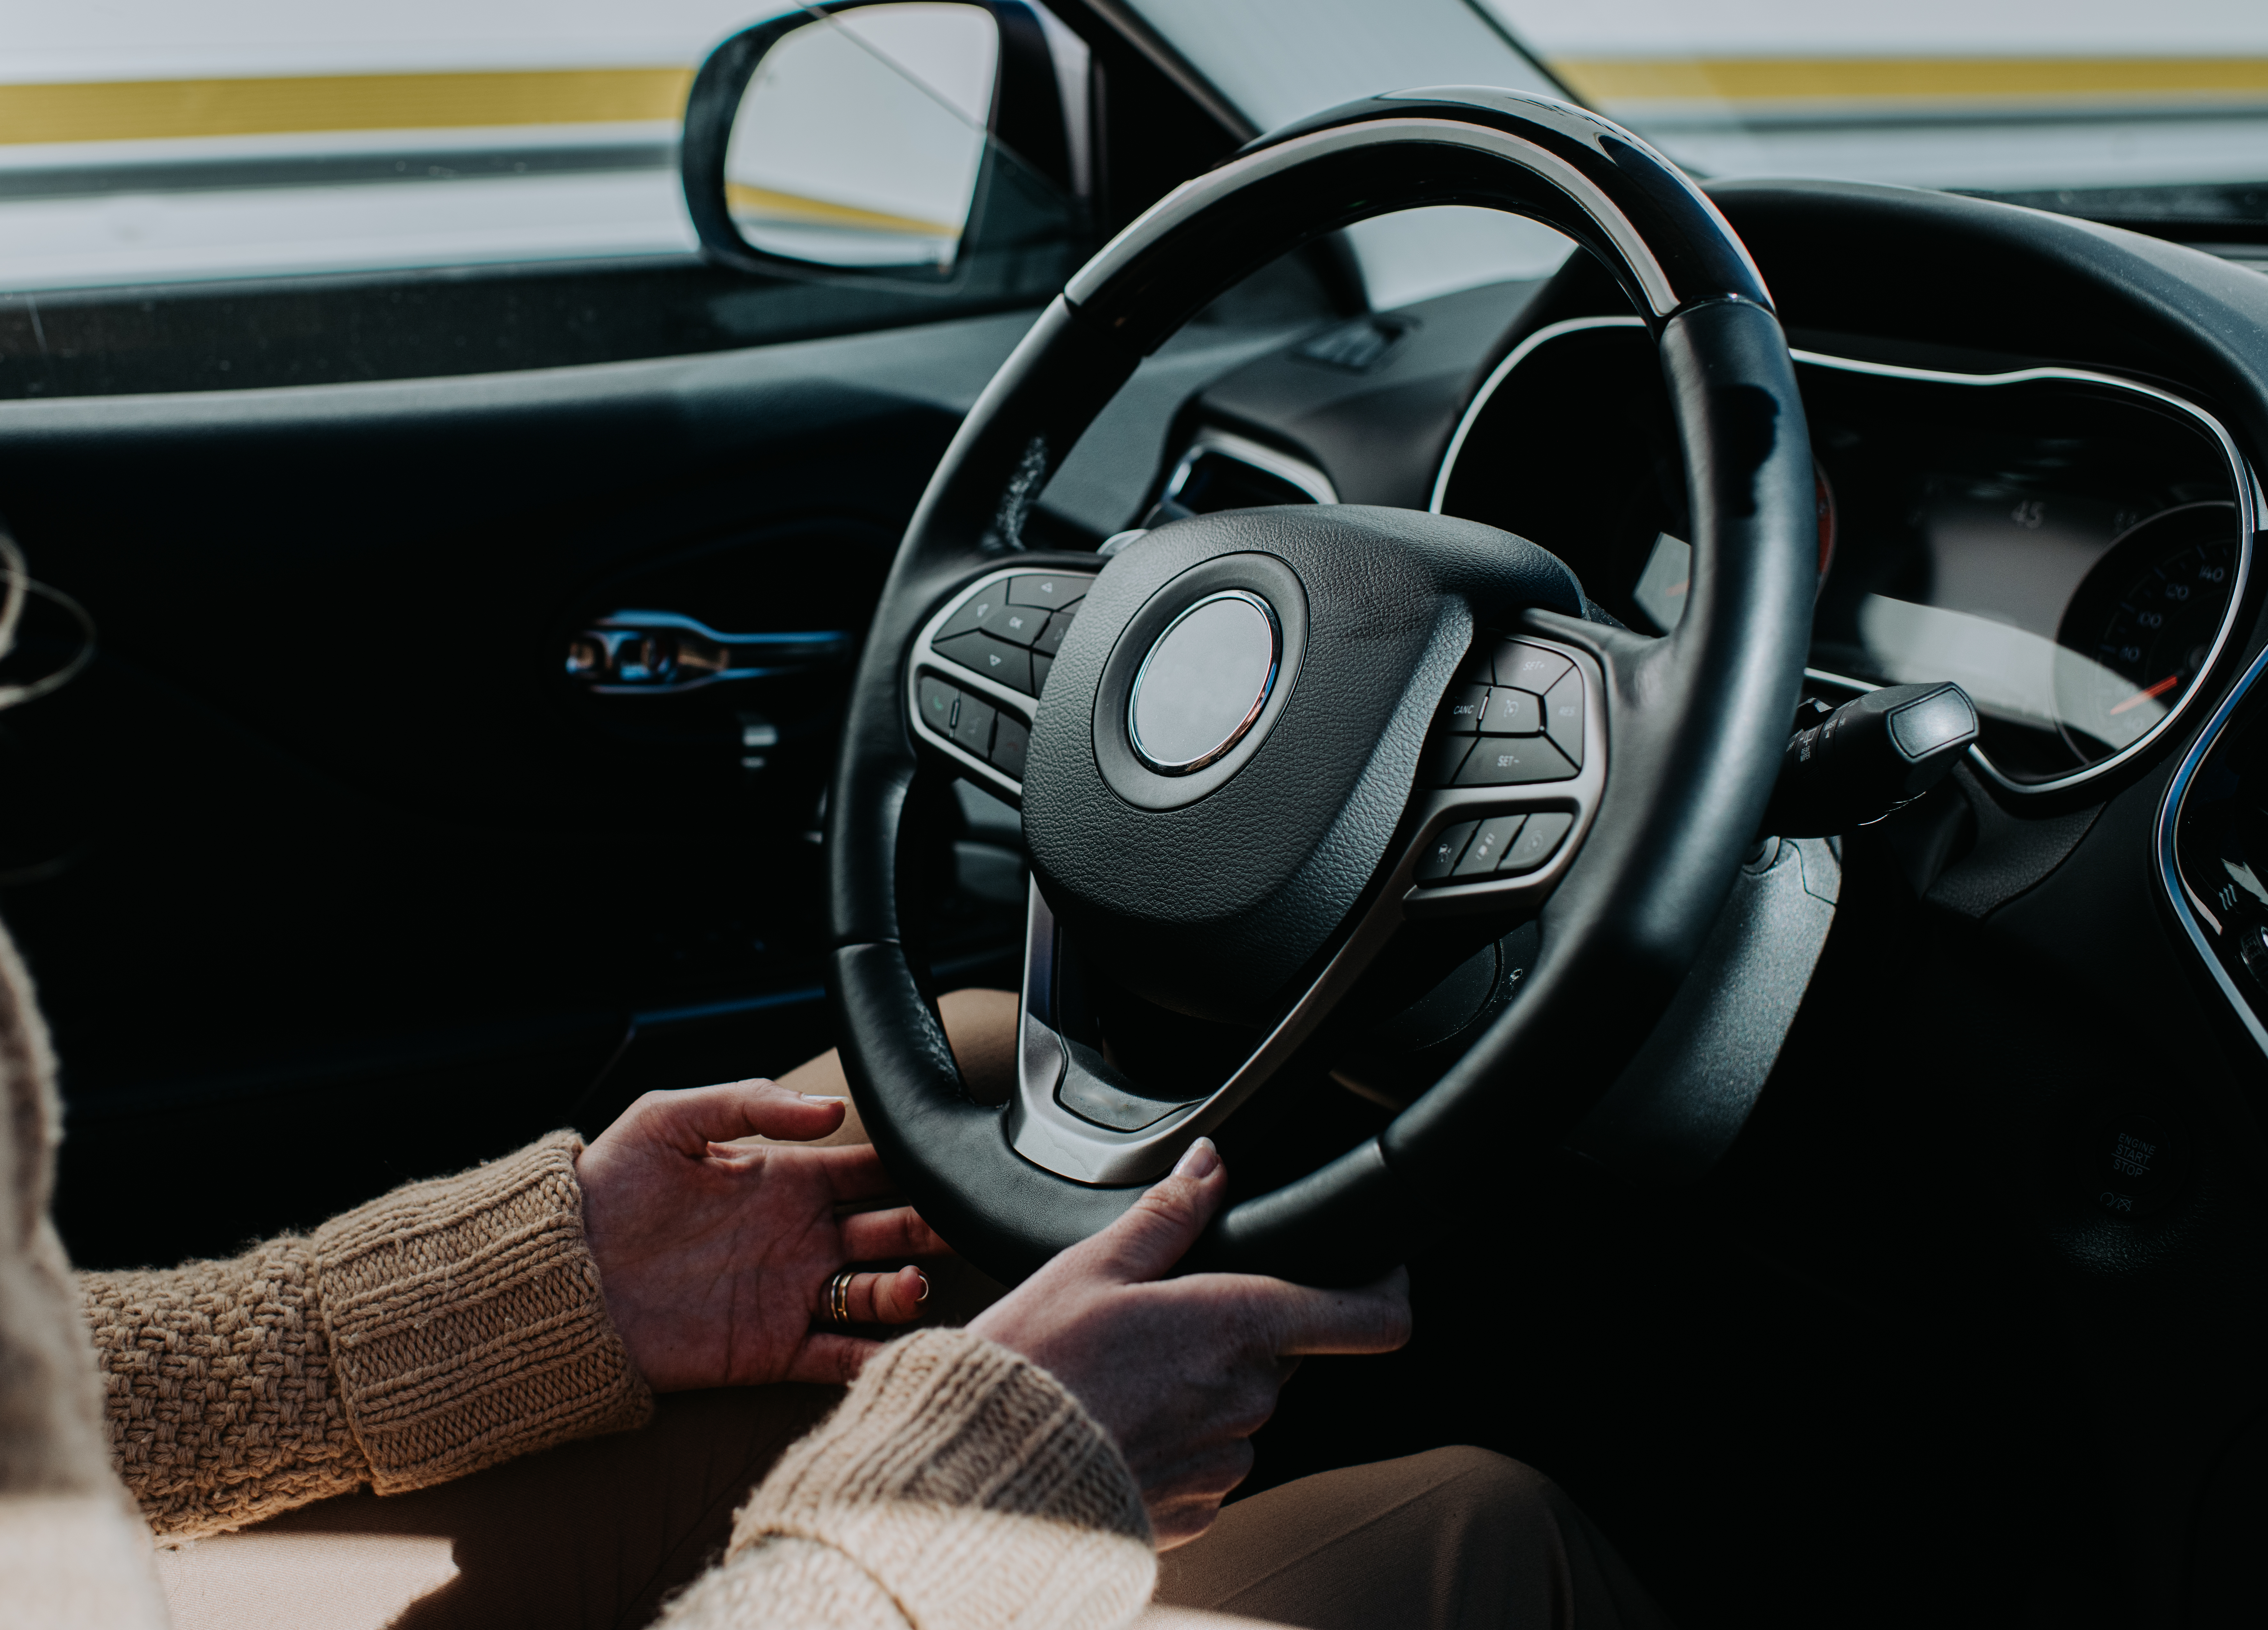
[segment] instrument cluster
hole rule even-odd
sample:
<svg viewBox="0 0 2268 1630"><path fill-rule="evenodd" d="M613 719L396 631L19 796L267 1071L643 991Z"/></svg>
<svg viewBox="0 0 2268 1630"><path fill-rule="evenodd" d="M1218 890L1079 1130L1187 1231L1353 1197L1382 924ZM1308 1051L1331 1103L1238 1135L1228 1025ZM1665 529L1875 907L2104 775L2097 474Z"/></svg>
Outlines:
<svg viewBox="0 0 2268 1630"><path fill-rule="evenodd" d="M1977 759L2003 784L2023 790L2060 786L2097 774L2159 734L2226 643L2250 561L2257 488L2226 430L2200 408L2154 386L2073 369L2031 368L1985 374L1907 367L1799 349L1796 355L1817 474L1821 584L1810 661L1814 681L1830 688L1956 680L1971 694L1982 717ZM1635 628L1667 635L1682 617L1691 579L1690 519L1674 426L1649 334L1633 318L1557 323L1530 336L1499 364L1467 410L1441 466L1432 507L1519 532L1566 560L1595 600Z"/></svg>

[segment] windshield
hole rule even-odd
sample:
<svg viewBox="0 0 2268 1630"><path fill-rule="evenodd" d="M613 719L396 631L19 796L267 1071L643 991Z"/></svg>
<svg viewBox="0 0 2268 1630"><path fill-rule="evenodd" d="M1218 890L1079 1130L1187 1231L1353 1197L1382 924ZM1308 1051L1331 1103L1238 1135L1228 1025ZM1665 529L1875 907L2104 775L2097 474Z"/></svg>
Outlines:
<svg viewBox="0 0 2268 1630"><path fill-rule="evenodd" d="M1631 127L1698 176L1830 177L1981 192L2101 217L2196 223L2199 236L2254 237L2268 226L2268 3L2250 0L1909 0L1894 6L1828 5L1803 0L1135 0L1138 10L1262 129L1383 88L1481 83L1567 94ZM1395 231L1379 231L1360 244L1366 267ZM1414 249L1408 257L1446 276L1439 258Z"/></svg>

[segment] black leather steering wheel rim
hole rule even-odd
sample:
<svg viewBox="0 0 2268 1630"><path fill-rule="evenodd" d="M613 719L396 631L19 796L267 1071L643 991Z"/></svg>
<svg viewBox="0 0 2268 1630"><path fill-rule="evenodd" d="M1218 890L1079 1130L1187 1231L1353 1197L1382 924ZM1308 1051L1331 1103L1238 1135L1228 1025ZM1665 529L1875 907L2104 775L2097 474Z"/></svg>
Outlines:
<svg viewBox="0 0 2268 1630"><path fill-rule="evenodd" d="M1049 474L1142 359L1214 295L1305 239L1370 217L1429 204L1476 204L1535 217L1566 232L1612 270L1656 336L1683 448L1695 525L1693 590L1676 633L1656 642L1583 619L1577 604L1526 612L1525 624L1597 659L1613 723L1609 792L1542 917L1545 951L1521 996L1450 1072L1377 1138L1285 1188L1244 1199L1219 1219L1197 1256L1204 1265L1349 1283L1390 1266L1443 1194L1485 1192L1524 1149L1548 1149L1614 1078L1667 1005L1714 920L1771 789L1801 674L1817 569L1811 459L1792 364L1762 280L1725 221L1674 166L1626 131L1567 105L1497 90L1415 91L1350 104L1260 139L1220 168L1177 189L1100 253L1044 313L972 409L934 475L893 565L854 681L826 824L831 996L847 1076L886 1167L940 1233L987 1271L1012 1281L1115 1217L1140 1190L1077 1183L1026 1161L1005 1142L1000 1111L970 1100L904 948L896 890L901 821L920 760L906 720L904 663L911 637L946 596L980 570L1020 558L1021 524Z"/></svg>

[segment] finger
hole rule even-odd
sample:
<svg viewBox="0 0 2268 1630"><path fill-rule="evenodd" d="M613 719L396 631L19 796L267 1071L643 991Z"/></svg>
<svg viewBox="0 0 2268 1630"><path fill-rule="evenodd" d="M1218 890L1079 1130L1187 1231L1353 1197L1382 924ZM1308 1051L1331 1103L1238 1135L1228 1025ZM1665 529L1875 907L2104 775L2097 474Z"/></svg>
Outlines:
<svg viewBox="0 0 2268 1630"><path fill-rule="evenodd" d="M1259 1300L1264 1316L1275 1319L1278 1355L1369 1354L1394 1351L1408 1342L1412 1330L1406 1269L1398 1267L1373 1285L1355 1289L1323 1289L1256 1278L1248 1281L1247 1295Z"/></svg>
<svg viewBox="0 0 2268 1630"><path fill-rule="evenodd" d="M1130 1208L1079 1249L1099 1255L1110 1273L1129 1282L1142 1282L1162 1277L1192 1245L1218 1210L1226 1193L1226 1170L1210 1138L1198 1138L1183 1155L1169 1176L1149 1189Z"/></svg>
<svg viewBox="0 0 2268 1630"><path fill-rule="evenodd" d="M1211 1447L1160 1478L1145 1480L1143 1494L1152 1521L1155 1546L1162 1552L1200 1537L1217 1517L1223 1500L1248 1477L1256 1459L1250 1442L1240 1439Z"/></svg>
<svg viewBox="0 0 2268 1630"><path fill-rule="evenodd" d="M829 1332L814 1332L806 1338L791 1360L784 1380L823 1384L846 1384L857 1378L864 1365L882 1345L880 1341Z"/></svg>
<svg viewBox="0 0 2268 1630"><path fill-rule="evenodd" d="M887 1259L902 1257L935 1257L951 1254L951 1247L909 1206L887 1210L850 1215L841 1219L839 1224L843 1256L850 1260Z"/></svg>
<svg viewBox="0 0 2268 1630"><path fill-rule="evenodd" d="M909 1323L918 1318L930 1293L929 1281L917 1268L909 1266L894 1271L858 1273L849 1281L843 1296L846 1317L849 1323L894 1325Z"/></svg>
<svg viewBox="0 0 2268 1630"><path fill-rule="evenodd" d="M688 1155L705 1155L708 1144L752 1135L799 1141L825 1135L842 1123L846 1105L839 1099L805 1097L765 1080L751 1080L701 1088L644 1094L629 1113L654 1125L670 1143Z"/></svg>
<svg viewBox="0 0 2268 1630"><path fill-rule="evenodd" d="M871 1144L834 1146L812 1151L828 1181L833 1200L838 1204L851 1203L896 1192L896 1186L883 1167L880 1157Z"/></svg>

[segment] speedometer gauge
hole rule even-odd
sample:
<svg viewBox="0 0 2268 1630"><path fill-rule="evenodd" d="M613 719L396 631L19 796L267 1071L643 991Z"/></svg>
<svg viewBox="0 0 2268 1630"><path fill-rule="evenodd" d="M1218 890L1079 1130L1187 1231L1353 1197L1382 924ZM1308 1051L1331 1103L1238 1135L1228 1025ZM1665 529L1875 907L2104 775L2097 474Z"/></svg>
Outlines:
<svg viewBox="0 0 2268 1630"><path fill-rule="evenodd" d="M2172 711L2203 668L2213 648L2238 575L2234 505L2225 501L2183 504L2150 517L2124 532L2088 575L2065 610L2058 634L2057 690L2066 741L2085 761L2100 758L2133 743Z"/></svg>

